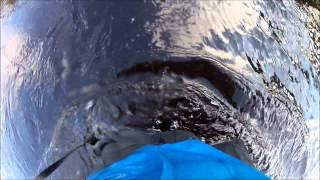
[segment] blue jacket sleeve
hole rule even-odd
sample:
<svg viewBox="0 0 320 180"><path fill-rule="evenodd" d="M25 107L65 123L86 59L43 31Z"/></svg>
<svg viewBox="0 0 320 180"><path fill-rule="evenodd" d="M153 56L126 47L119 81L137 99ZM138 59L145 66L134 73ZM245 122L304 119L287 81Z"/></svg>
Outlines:
<svg viewBox="0 0 320 180"><path fill-rule="evenodd" d="M86 179L90 180L121 179L155 179L159 180L176 179L269 179L268 177L256 169L217 149L205 144L198 140L188 140L173 144L166 144L157 146L153 145L144 146L126 158L111 165L95 173Z"/></svg>

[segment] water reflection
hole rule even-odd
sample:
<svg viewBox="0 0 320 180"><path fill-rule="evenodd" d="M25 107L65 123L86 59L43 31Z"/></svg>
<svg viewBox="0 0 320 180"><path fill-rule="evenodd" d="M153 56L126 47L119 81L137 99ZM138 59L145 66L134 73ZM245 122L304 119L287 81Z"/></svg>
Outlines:
<svg viewBox="0 0 320 180"><path fill-rule="evenodd" d="M183 129L191 131L210 144L233 138L242 138L255 161L255 166L274 178L309 177L318 162L316 158L309 158L319 154L318 145L312 146L320 138L311 136L320 129L315 127L320 118L319 105L319 77L317 45L315 40L318 35L312 27L317 27L315 21L305 8L294 1L272 1L213 1L167 2L157 1L135 2L109 2L95 1L90 3L83 1L30 1L23 3L1 19L1 169L1 177L7 178L24 177L32 177L74 147L81 143L88 130L100 128L104 130L116 129L123 125L156 131ZM76 152L51 178L58 178L63 176L82 177L103 165L88 146ZM318 15L320 11L311 11Z"/></svg>

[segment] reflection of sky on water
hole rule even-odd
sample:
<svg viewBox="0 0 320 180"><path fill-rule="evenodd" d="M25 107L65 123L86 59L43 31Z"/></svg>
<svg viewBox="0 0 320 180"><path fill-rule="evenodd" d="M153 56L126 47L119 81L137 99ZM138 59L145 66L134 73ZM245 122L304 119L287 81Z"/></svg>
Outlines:
<svg viewBox="0 0 320 180"><path fill-rule="evenodd" d="M161 10L155 14L158 18L155 23L146 22L145 29L153 35L152 43L164 52L176 55L203 53L220 59L228 67L255 83L257 87L264 86L264 80L269 81L275 74L287 88L294 94L298 104L302 109L310 131L308 142L310 156L308 160L307 171L306 177L318 177L319 172L315 171L319 168L319 123L320 119L319 104L319 80L316 73L314 77L310 75L314 72L305 55L299 53L307 50L309 34L305 28L294 28L303 24L295 18L289 23L290 16L283 16L278 21L274 16L279 12L269 12L267 4L250 1L195 1L189 4L184 3L178 4L173 3L159 4ZM29 102L29 94L20 93L20 87L28 85L28 76L33 74L36 78L29 84L35 85L36 81L45 80L55 80L64 77L55 77L53 69L49 63L44 65L34 59L41 59L43 52L43 42L32 44L33 37L37 40L37 30L28 27L28 22L24 20L24 13L28 13L29 8L35 8L31 6L22 6L16 9L11 16L1 19L1 158L1 177L26 176L34 174L33 170L38 168L39 160L33 160L31 156L41 151L36 149L41 142L40 138L50 134L43 131L38 124L34 123L32 128L21 128L14 126L8 126L6 121L12 120L21 127L30 127L22 102ZM289 30L284 33L279 32L281 40L285 43L279 44L274 40L273 33L278 31L268 27L268 22L260 17L259 10L264 8L272 21L281 28ZM248 55L256 62L260 61L264 74L256 74L247 59ZM39 89L38 97L32 97L31 102L36 101L40 108L44 106L43 96L50 94ZM298 65L292 64L290 57L283 52L286 52L296 60ZM291 81L288 71L293 72L296 82ZM37 117L29 117L35 122L42 117L40 112ZM288 10L297 6L293 3L287 3ZM70 67L66 59L62 64L63 68ZM300 71L299 68L309 73L309 79L305 78L304 72ZM17 146L28 148L17 150ZM302 44L297 43L300 39L304 40ZM38 36L43 33L40 28ZM295 37L298 33L303 37ZM19 101L18 97L25 98ZM66 69L64 76L68 75ZM30 109L35 108L30 104ZM301 45L302 51L298 51ZM31 129L37 132L29 132ZM34 143L31 139L37 139ZM30 158L26 152L30 152ZM88 25L85 19L84 24ZM30 166L34 168L25 168Z"/></svg>

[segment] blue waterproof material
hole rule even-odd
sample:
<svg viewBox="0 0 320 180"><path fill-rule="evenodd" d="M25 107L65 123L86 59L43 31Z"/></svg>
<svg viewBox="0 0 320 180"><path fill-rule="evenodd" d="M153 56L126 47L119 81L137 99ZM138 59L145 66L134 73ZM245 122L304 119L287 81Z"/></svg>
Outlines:
<svg viewBox="0 0 320 180"><path fill-rule="evenodd" d="M95 173L86 179L91 180L120 179L155 179L159 180L174 179L256 179L269 179L267 176L250 166L227 154L197 140L187 140L175 144L153 145L148 145L141 148L126 158L111 165Z"/></svg>

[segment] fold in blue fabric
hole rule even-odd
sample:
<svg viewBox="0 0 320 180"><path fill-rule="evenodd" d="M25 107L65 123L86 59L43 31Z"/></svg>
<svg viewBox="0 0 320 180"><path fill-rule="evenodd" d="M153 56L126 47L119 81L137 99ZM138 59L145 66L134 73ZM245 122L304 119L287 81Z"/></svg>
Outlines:
<svg viewBox="0 0 320 180"><path fill-rule="evenodd" d="M187 140L173 144L155 145L148 145L139 149L124 159L117 162L95 173L87 178L88 180L125 179L143 179L166 180L177 179L181 180L188 179L192 179L196 180L201 179L245 179L264 180L269 178L261 172L233 157L225 153L198 140Z"/></svg>

